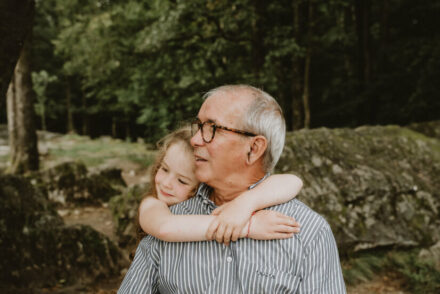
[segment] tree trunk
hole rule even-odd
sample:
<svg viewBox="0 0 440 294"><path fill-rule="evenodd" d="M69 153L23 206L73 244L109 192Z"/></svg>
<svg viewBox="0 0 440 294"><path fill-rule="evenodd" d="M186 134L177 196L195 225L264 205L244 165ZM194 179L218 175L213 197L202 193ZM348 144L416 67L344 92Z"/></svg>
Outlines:
<svg viewBox="0 0 440 294"><path fill-rule="evenodd" d="M308 42L305 62L304 75L304 89L303 94L304 116L304 127L308 129L310 126L310 108L309 104L310 96L310 69L313 44L312 36L313 38L314 21L313 0L309 0L308 4L308 23L307 42Z"/></svg>
<svg viewBox="0 0 440 294"><path fill-rule="evenodd" d="M30 60L30 46L31 38L30 34L26 40L16 67L7 93L8 115L8 121L9 139L11 164L7 172L14 173L23 173L34 170L38 170L39 164L37 141L37 137L35 125L34 100L34 94L32 90L32 86Z"/></svg>
<svg viewBox="0 0 440 294"><path fill-rule="evenodd" d="M67 132L70 133L75 133L73 118L73 114L71 104L71 87L69 79L70 78L66 76L65 80L66 82L66 101L67 121Z"/></svg>
<svg viewBox="0 0 440 294"><path fill-rule="evenodd" d="M82 96L81 98L82 104L82 135L87 135L88 133L88 118L86 106L86 96L84 91L81 87L81 92Z"/></svg>
<svg viewBox="0 0 440 294"><path fill-rule="evenodd" d="M292 123L291 130L297 130L303 128L303 112L302 114L303 106L301 96L302 91L301 64L301 60L295 52L294 54L292 64L292 100L291 107ZM300 5L298 0L294 0L293 3L294 37L295 41L299 44L300 34L300 15L299 8Z"/></svg>
<svg viewBox="0 0 440 294"><path fill-rule="evenodd" d="M260 86L261 80L261 74L264 63L264 50L263 45L264 39L263 34L263 30L262 25L263 27L264 7L264 0L253 0L254 10L254 19L252 23L253 32L252 35L252 53L253 57L252 62L254 78L258 86Z"/></svg>
<svg viewBox="0 0 440 294"><path fill-rule="evenodd" d="M25 40L28 34L32 30L34 7L34 0L0 0L0 34L1 38L0 45L0 100L4 101L5 96L12 76Z"/></svg>
<svg viewBox="0 0 440 294"><path fill-rule="evenodd" d="M356 23L358 38L358 69L359 89L359 93L362 98L357 107L358 117L358 123L360 125L365 124L371 121L371 115L374 110L370 107L374 102L367 101L367 97L364 92L367 87L370 83L372 79L372 56L370 40L370 20L371 0L356 0L355 4L356 18Z"/></svg>

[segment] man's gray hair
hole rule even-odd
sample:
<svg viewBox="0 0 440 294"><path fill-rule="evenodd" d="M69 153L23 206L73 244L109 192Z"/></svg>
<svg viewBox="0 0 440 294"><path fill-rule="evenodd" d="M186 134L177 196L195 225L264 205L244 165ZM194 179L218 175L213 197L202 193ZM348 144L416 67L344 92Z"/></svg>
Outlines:
<svg viewBox="0 0 440 294"><path fill-rule="evenodd" d="M251 95L254 98L249 107L241 123L243 130L264 136L267 141L267 148L263 156L263 167L266 173L273 170L280 157L283 150L285 139L286 128L284 116L281 108L275 99L267 93L260 89L247 85L226 85L211 90L204 95L205 99L219 92L233 92L244 91Z"/></svg>

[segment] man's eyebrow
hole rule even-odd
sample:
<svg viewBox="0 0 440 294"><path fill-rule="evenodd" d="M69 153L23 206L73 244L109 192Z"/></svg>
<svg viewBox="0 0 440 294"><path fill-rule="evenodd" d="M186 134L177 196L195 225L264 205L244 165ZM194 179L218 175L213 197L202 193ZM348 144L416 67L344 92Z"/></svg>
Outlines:
<svg viewBox="0 0 440 294"><path fill-rule="evenodd" d="M216 121L212 119L209 119L204 122L207 122L214 123L215 125ZM200 121L201 122L203 121L197 116L196 119Z"/></svg>

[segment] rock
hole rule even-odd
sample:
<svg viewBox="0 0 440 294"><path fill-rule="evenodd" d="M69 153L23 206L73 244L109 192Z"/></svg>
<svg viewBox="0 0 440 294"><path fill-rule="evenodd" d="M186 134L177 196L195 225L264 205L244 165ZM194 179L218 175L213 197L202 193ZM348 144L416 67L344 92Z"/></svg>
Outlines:
<svg viewBox="0 0 440 294"><path fill-rule="evenodd" d="M427 249L422 249L419 254L419 258L423 260L428 262L432 262L437 270L440 271L440 241Z"/></svg>
<svg viewBox="0 0 440 294"><path fill-rule="evenodd" d="M62 281L66 284L91 282L98 278L118 275L127 262L117 247L105 236L97 232L90 227L81 225L71 226L65 226L62 219L57 213L52 203L41 193L33 187L29 181L21 177L0 175L0 285L9 285L19 287L50 287Z"/></svg>
<svg viewBox="0 0 440 294"><path fill-rule="evenodd" d="M285 150L276 168L279 173L294 173L303 179L304 186L298 197L326 218L330 223L339 247L340 252L355 251L384 246L430 246L440 239L440 141L408 129L396 126L379 126L375 127L362 127L355 129L331 129L323 128L311 130L303 130L287 134Z"/></svg>
<svg viewBox="0 0 440 294"><path fill-rule="evenodd" d="M109 206L112 212L113 217L116 229L116 233L119 246L131 249L136 243L138 231L137 218L139 205L145 194L148 190L148 186L140 186L136 185L127 189L123 194L112 198L109 202Z"/></svg>
<svg viewBox="0 0 440 294"><path fill-rule="evenodd" d="M426 136L438 139L440 139L440 121L431 121L429 122L413 123L407 126L410 129L423 134Z"/></svg>
<svg viewBox="0 0 440 294"><path fill-rule="evenodd" d="M89 174L86 166L79 162L65 162L54 167L31 175L32 179L36 182L38 187L45 191L48 195L49 199L61 205L74 204L101 204L108 201L111 197L120 193L120 188L125 185L121 175L121 170L115 169L107 169L94 174Z"/></svg>

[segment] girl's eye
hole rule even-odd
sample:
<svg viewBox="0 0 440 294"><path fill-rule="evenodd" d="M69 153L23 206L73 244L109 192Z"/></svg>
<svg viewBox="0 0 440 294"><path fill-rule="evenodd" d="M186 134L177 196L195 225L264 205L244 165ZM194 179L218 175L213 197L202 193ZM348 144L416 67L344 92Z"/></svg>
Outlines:
<svg viewBox="0 0 440 294"><path fill-rule="evenodd" d="M187 183L186 182L181 180L181 179L177 180L182 184L187 185L189 184Z"/></svg>
<svg viewBox="0 0 440 294"><path fill-rule="evenodd" d="M164 172L168 172L168 169L163 166L161 166L161 168Z"/></svg>

